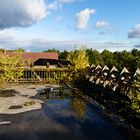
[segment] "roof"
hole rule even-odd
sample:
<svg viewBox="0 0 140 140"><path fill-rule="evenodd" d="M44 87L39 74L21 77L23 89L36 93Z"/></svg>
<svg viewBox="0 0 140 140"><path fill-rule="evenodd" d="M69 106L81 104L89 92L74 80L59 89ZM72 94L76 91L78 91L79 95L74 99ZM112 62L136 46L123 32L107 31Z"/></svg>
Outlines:
<svg viewBox="0 0 140 140"><path fill-rule="evenodd" d="M29 59L33 62L34 61L40 58L51 59L57 59L58 61L58 53L51 53L45 52L39 53L35 52L37 53L30 52L26 52L22 54L22 58L26 60Z"/></svg>
<svg viewBox="0 0 140 140"><path fill-rule="evenodd" d="M31 63L35 61L40 58L49 59L54 59L58 60L58 53L48 52L23 52L22 54L21 52L21 57L25 60L30 60ZM11 55L10 56L15 54L13 53L15 52L7 52L3 54Z"/></svg>

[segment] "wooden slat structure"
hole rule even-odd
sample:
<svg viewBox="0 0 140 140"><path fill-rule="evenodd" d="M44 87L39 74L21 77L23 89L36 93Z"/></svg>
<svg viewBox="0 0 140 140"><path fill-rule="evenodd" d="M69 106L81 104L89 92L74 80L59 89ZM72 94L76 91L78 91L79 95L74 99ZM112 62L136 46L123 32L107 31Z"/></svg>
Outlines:
<svg viewBox="0 0 140 140"><path fill-rule="evenodd" d="M105 65L103 68L99 65L96 67L94 65L94 68L92 67L89 68L88 73L86 76L89 81L97 85L103 86L104 88L107 87L113 90L114 92L117 88L118 91L119 89L121 93L122 92L128 94L128 92L135 88L136 90L140 91L140 82L138 78L139 76L140 78L140 69L138 68L134 74L131 73L124 67L120 73L114 65L111 70Z"/></svg>
<svg viewBox="0 0 140 140"><path fill-rule="evenodd" d="M62 69L58 68L53 69L43 68L24 68L23 71L23 75L20 77L15 77L15 81L9 81L10 83L14 83L14 82L19 84L26 83L30 83L28 84L33 83L33 84L40 83L40 84L47 83L57 83L65 76L69 73L69 70L64 68L60 68Z"/></svg>

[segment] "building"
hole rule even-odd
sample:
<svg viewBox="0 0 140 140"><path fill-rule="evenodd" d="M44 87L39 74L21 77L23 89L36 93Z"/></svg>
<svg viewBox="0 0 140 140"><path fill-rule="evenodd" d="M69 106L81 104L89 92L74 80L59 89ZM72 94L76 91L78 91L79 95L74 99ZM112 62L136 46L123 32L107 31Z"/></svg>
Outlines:
<svg viewBox="0 0 140 140"><path fill-rule="evenodd" d="M36 67L43 67L47 68L46 67L50 68L51 66L51 68L62 67L67 67L67 66L72 64L69 61L65 60L63 60L59 59L59 57L58 53L52 52L22 52L21 55L21 57L23 61L24 66L27 67L33 66ZM5 52L1 54L3 55L7 55L11 56L15 54L15 52Z"/></svg>
<svg viewBox="0 0 140 140"><path fill-rule="evenodd" d="M51 53L47 52L26 52L22 53L22 56L21 56L27 66L31 66L32 65L33 66L35 62L39 59L47 59L51 60L54 59L58 60L58 53L53 53L49 52Z"/></svg>
<svg viewBox="0 0 140 140"><path fill-rule="evenodd" d="M71 66L71 63L69 61L61 59L52 59L41 58L37 59L34 63L35 68L36 66L40 66L43 67L43 66L53 68L59 67L63 68L67 68L70 64Z"/></svg>

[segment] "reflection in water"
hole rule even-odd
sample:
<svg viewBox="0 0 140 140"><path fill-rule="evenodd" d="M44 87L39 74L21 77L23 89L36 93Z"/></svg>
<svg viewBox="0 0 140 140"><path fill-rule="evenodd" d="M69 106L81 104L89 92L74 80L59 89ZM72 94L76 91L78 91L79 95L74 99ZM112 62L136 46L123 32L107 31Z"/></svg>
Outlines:
<svg viewBox="0 0 140 140"><path fill-rule="evenodd" d="M71 105L76 112L80 118L84 118L85 114L85 110L86 106L85 105L85 101L84 100L79 98L80 97L74 97L71 101Z"/></svg>
<svg viewBox="0 0 140 140"><path fill-rule="evenodd" d="M61 99L65 99L64 98L72 96L72 94L71 90L65 87L59 87L61 88L57 87L49 87L42 89L38 90L38 92L36 96L34 97L42 100L45 99L43 100L49 99L47 100L55 99L59 99L57 100Z"/></svg>
<svg viewBox="0 0 140 140"><path fill-rule="evenodd" d="M73 93L68 89L64 88L63 93L56 89L54 89L47 93L47 97L45 91L43 95L43 93L39 91L39 94L34 98L38 98L44 101L43 105L41 110L32 111L19 114L11 115L0 115L0 121L8 121L12 124L0 125L0 140L125 140L126 138L125 134L120 130L102 117L96 110L93 106L91 106L83 99L81 95L77 95Z"/></svg>
<svg viewBox="0 0 140 140"><path fill-rule="evenodd" d="M39 91L39 95L42 95L40 96L44 95L46 99L50 100L51 99L55 99L60 100L64 99L68 97L72 97L71 104L70 102L72 109L74 109L77 114L80 118L83 118L85 114L85 109L86 107L85 102L82 97L81 99L81 96L83 95L78 96L80 95L74 93L69 89L65 87L55 88L50 87Z"/></svg>

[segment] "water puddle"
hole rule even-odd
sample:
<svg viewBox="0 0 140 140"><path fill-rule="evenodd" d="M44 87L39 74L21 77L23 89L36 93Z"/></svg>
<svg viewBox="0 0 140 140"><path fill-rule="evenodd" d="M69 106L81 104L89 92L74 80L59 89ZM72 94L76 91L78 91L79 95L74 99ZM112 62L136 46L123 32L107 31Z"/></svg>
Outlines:
<svg viewBox="0 0 140 140"><path fill-rule="evenodd" d="M68 88L56 88L48 87L43 89L39 89L37 95L33 97L44 101L42 105L42 109L13 115L0 115L0 122L3 122L5 120L11 122L10 124L6 123L4 125L0 125L0 139L3 140L40 140L97 140L123 140L127 139L125 134L118 128L105 119L97 110L97 108L90 104L79 96L74 93Z"/></svg>

